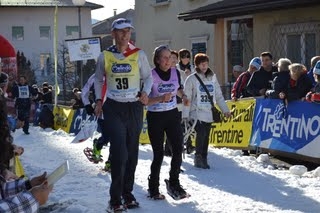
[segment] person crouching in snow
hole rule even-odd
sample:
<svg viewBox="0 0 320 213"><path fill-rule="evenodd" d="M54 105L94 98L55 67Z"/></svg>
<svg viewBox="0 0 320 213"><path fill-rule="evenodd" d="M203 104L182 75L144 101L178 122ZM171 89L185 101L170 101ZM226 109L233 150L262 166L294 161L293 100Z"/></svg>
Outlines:
<svg viewBox="0 0 320 213"><path fill-rule="evenodd" d="M48 186L46 177L47 173L45 172L41 175L28 180L21 178L11 181L6 181L12 178L15 179L14 175L8 171L8 166L10 159L14 157L15 147L12 143L13 139L10 133L7 118L6 104L4 99L0 96L0 139L0 186L1 190L0 197L0 212L12 213L17 212L28 212L33 213L38 212L39 206L45 204L48 199L48 196L52 190L52 186Z"/></svg>
<svg viewBox="0 0 320 213"><path fill-rule="evenodd" d="M225 100L222 94L220 86L215 73L208 67L209 58L206 54L200 53L195 56L194 60L196 68L196 72L190 75L186 80L184 86L184 92L191 105L184 105L182 113L182 120L193 120L197 122L195 128L197 134L196 139L196 151L194 161L194 166L199 168L208 169L211 167L208 164L207 159L209 140L209 134L211 129L211 125L213 121L212 106L210 99L212 97L213 102L217 104L225 117L230 118L231 114L225 102ZM202 88L200 81L196 78L199 77L206 87L210 93L210 97L208 97L206 90Z"/></svg>

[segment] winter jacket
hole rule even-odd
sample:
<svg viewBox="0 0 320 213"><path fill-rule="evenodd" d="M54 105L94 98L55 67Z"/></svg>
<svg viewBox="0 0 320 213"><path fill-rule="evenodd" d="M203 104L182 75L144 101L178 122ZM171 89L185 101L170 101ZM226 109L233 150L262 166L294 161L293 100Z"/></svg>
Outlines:
<svg viewBox="0 0 320 213"><path fill-rule="evenodd" d="M0 191L1 189L0 198L1 198L0 203L0 212L11 213L17 213L15 212L24 213L33 213L38 212L39 207L39 203L38 202L29 190L31 188L27 186L29 185L26 180L22 179L15 180L7 183L4 177L0 176Z"/></svg>
<svg viewBox="0 0 320 213"><path fill-rule="evenodd" d="M274 99L278 99L279 97L279 93L282 92L286 91L288 86L288 79L290 79L290 72L288 71L283 71L276 73L274 78L273 81L272 85L272 89L267 91L266 94L267 97Z"/></svg>
<svg viewBox="0 0 320 213"><path fill-rule="evenodd" d="M263 95L258 92L262 89L271 89L271 83L273 79L272 77L272 73L277 71L277 68L275 67L272 68L272 71L267 71L263 69L263 67L262 66L259 70L253 73L247 85L247 90L250 95L251 93L251 96L259 96Z"/></svg>
<svg viewBox="0 0 320 213"><path fill-rule="evenodd" d="M231 98L243 98L252 96L247 92L247 83L249 82L251 75L252 74L248 71L241 73L234 84L231 93Z"/></svg>
<svg viewBox="0 0 320 213"><path fill-rule="evenodd" d="M182 114L182 118L196 119L202 121L209 123L213 122L212 113L209 103L209 100L203 100L203 102L207 102L207 108L200 106L201 102L203 98L207 99L206 94L202 88L200 83L195 75L197 73L192 73L192 74L188 76L185 82L184 87L184 92L187 97L191 102L189 106L183 106ZM202 73L198 73L197 74L207 87L209 91L211 96L213 96L213 102L218 105L218 106L223 113L230 112L226 104L223 96L221 90L220 85L215 74L209 68L208 72L211 73L206 76Z"/></svg>
<svg viewBox="0 0 320 213"><path fill-rule="evenodd" d="M303 73L295 83L293 86L290 82L290 77L288 80L287 87L285 93L288 100L288 101L299 100L304 97L305 97L308 92L312 89L312 83L306 73Z"/></svg>
<svg viewBox="0 0 320 213"><path fill-rule="evenodd" d="M13 88L12 95L16 100L15 105L17 109L25 109L27 110L31 108L31 97L33 96L37 96L37 91L32 88L32 87L28 85L24 85L18 84Z"/></svg>
<svg viewBox="0 0 320 213"><path fill-rule="evenodd" d="M312 83L313 87L314 86L317 84L313 76L313 68L314 70L313 66L312 69L311 67L307 74Z"/></svg>
<svg viewBox="0 0 320 213"><path fill-rule="evenodd" d="M53 102L53 95L51 90L43 94L42 100L43 100L42 104L52 104Z"/></svg>

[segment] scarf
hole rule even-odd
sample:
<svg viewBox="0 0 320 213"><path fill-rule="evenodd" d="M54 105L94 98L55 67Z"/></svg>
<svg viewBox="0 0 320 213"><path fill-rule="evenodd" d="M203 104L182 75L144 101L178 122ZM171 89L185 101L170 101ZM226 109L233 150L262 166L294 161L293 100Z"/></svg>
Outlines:
<svg viewBox="0 0 320 213"><path fill-rule="evenodd" d="M189 69L191 72L191 67L190 63L186 64L187 65L182 64L181 60L179 63L179 65L180 69L184 71L187 69Z"/></svg>

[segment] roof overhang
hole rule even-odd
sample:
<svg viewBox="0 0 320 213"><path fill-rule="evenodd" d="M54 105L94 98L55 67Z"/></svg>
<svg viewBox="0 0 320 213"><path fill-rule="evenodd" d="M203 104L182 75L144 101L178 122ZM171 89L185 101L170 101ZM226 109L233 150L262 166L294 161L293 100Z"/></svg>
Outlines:
<svg viewBox="0 0 320 213"><path fill-rule="evenodd" d="M223 0L218 2L192 10L178 14L178 19L186 21L193 20L207 21L207 23L216 23L218 18L224 18L238 16L248 15L257 13L266 12L266 10L280 10L296 8L307 7L315 5L320 5L320 1L318 0L268 0L270 1L264 0Z"/></svg>
<svg viewBox="0 0 320 213"><path fill-rule="evenodd" d="M54 6L63 7L79 7L75 5L74 5L71 0L0 0L0 8L11 7L56 7ZM86 7L91 9L92 10L103 8L103 6L101 5L89 2L86 2L82 7Z"/></svg>

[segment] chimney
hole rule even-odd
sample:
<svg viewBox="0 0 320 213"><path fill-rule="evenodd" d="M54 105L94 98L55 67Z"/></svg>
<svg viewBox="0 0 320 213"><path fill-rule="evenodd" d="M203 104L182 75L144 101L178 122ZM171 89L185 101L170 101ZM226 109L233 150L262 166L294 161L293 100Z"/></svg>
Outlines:
<svg viewBox="0 0 320 213"><path fill-rule="evenodd" d="M118 15L117 14L117 9L113 9L114 11L114 16Z"/></svg>

